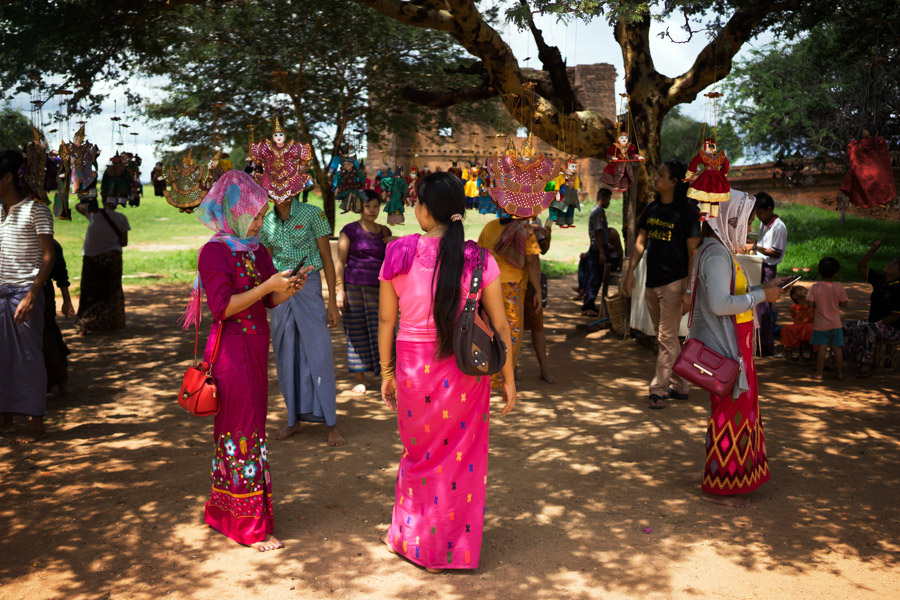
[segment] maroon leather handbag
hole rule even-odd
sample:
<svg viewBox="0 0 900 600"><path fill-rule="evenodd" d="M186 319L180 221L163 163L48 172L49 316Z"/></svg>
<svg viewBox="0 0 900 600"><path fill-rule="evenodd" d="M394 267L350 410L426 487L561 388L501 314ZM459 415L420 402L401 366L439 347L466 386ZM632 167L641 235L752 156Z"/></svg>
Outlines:
<svg viewBox="0 0 900 600"><path fill-rule="evenodd" d="M211 369L218 355L224 331L224 324L220 321L214 348L209 362L201 361L197 363L197 357L199 346L199 324L196 329L194 359L196 363L189 367L185 373L178 399L179 404L192 414L196 416L216 416L219 411L219 403L216 383L211 373Z"/></svg>
<svg viewBox="0 0 900 600"><path fill-rule="evenodd" d="M717 396L731 397L732 390L741 370L740 363L734 359L726 357L707 347L698 339L692 338L685 341L673 367L674 372L691 383Z"/></svg>
<svg viewBox="0 0 900 600"><path fill-rule="evenodd" d="M673 371L687 381L717 396L731 397L732 391L741 371L741 365L737 360L723 355L705 346L701 340L695 338L691 338L686 340L673 366ZM689 325L691 325L698 291L699 273L693 288ZM735 274L732 269L731 291L734 292ZM702 255L702 251L697 260L698 268Z"/></svg>

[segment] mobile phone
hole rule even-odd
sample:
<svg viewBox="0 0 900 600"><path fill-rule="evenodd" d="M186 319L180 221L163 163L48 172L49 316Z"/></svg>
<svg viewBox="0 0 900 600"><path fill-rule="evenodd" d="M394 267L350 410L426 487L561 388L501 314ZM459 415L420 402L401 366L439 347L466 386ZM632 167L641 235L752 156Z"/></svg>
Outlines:
<svg viewBox="0 0 900 600"><path fill-rule="evenodd" d="M792 276L786 283L781 286L781 289L785 290L789 288L801 279L802 277L798 275L794 276Z"/></svg>
<svg viewBox="0 0 900 600"><path fill-rule="evenodd" d="M306 261L306 258L302 258L298 264L291 273L289 277L295 277L300 271L303 267Z"/></svg>

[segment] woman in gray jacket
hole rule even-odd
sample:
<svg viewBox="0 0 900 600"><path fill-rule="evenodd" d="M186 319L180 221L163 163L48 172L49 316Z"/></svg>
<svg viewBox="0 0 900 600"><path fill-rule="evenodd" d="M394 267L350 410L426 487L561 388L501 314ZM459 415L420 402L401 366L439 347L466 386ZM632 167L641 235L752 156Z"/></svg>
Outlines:
<svg viewBox="0 0 900 600"><path fill-rule="evenodd" d="M774 302L787 292L780 287L788 278L773 279L760 288L750 288L747 277L734 257L744 246L755 203L753 196L733 190L730 201L721 204L719 216L706 221L703 227L703 240L697 254L692 290L695 294L689 337L698 339L711 349L736 360L741 364L741 373L729 397L711 395L711 413L706 434L706 463L702 486L702 498L710 502L738 507L749 504L746 494L753 491L770 478L759 410L757 379L753 355L755 328L753 308L761 302Z"/></svg>

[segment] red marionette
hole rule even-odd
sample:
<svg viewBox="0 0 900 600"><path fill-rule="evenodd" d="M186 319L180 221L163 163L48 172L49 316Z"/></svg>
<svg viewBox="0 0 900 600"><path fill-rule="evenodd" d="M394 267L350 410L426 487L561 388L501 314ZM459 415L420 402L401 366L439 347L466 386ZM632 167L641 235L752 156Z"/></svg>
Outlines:
<svg viewBox="0 0 900 600"><path fill-rule="evenodd" d="M686 196L698 201L701 221L718 216L719 212L718 204L729 200L731 187L726 177L729 170L729 162L723 151L718 151L716 140L710 137L704 140L703 149L694 158L689 165L686 180L692 182ZM702 164L703 169L697 173Z"/></svg>
<svg viewBox="0 0 900 600"><path fill-rule="evenodd" d="M625 131L620 131L616 141L607 151L607 159L608 163L600 177L600 182L609 187L614 191L625 192L634 181L633 169L631 162L645 160L638 152L634 144L629 144L629 134Z"/></svg>

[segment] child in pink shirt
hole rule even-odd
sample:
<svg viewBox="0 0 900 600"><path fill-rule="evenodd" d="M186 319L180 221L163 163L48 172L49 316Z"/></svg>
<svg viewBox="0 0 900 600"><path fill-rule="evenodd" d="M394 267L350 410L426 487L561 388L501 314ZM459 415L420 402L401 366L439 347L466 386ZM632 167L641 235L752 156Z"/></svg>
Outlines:
<svg viewBox="0 0 900 600"><path fill-rule="evenodd" d="M827 346L830 344L834 354L838 381L843 379L842 366L842 349L844 345L843 328L840 309L848 304L848 298L843 287L835 281L840 268L839 262L834 257L825 257L819 262L818 269L823 281L814 284L807 295L808 304L815 307L815 314L813 332L811 343L817 350L817 379L823 379L824 364L827 354Z"/></svg>

